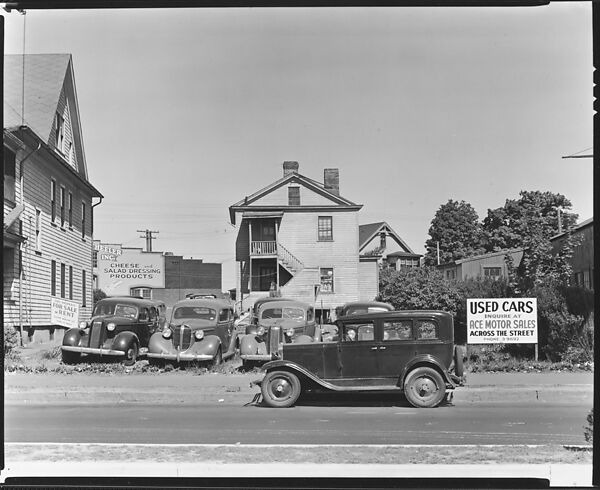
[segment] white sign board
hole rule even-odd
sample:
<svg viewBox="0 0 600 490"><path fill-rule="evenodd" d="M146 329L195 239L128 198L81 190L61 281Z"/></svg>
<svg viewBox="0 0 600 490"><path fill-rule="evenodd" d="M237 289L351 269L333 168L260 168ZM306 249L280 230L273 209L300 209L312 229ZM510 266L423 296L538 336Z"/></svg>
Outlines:
<svg viewBox="0 0 600 490"><path fill-rule="evenodd" d="M467 344L476 344L516 343L523 344L537 343L538 339L537 318L537 298L489 298L487 299L467 299Z"/></svg>
<svg viewBox="0 0 600 490"><path fill-rule="evenodd" d="M52 297L51 302L51 323L69 328L77 327L79 323L79 304L75 302Z"/></svg>
<svg viewBox="0 0 600 490"><path fill-rule="evenodd" d="M143 252L142 249L123 248L119 245L95 243L95 248L97 252L97 267L98 287L110 296L123 295L129 295L132 288L144 287L149 288L164 288L165 282L165 262L162 252Z"/></svg>

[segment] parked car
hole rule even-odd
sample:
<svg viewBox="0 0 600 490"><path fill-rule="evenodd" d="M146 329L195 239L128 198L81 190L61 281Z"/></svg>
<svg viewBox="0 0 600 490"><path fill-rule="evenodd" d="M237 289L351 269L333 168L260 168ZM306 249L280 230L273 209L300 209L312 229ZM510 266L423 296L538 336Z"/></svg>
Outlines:
<svg viewBox="0 0 600 490"><path fill-rule="evenodd" d="M134 297L109 297L98 301L94 307L91 320L80 322L79 328L71 328L65 332L61 348L62 360L66 363L74 363L80 361L82 355L92 355L122 357L124 365L133 365L139 357L147 353L148 342L152 334L160 328L160 306L155 301Z"/></svg>
<svg viewBox="0 0 600 490"><path fill-rule="evenodd" d="M357 301L353 302L348 302L341 306L336 308L336 318L352 315L377 312L393 311L394 307L390 304L382 302L372 301ZM322 326L322 336L325 341L331 340L337 333L337 325L334 323L329 323Z"/></svg>
<svg viewBox="0 0 600 490"><path fill-rule="evenodd" d="M246 368L269 361L278 356L281 344L294 342L299 343L312 341L314 336L321 334L316 327L314 307L305 302L281 298L269 298L269 300L261 302L253 314L255 319L246 327L246 333L239 342L240 356L244 367Z"/></svg>
<svg viewBox="0 0 600 490"><path fill-rule="evenodd" d="M334 342L316 342L303 344L285 343L278 352L279 359L266 363L262 368L265 372L264 378L256 383L260 385L264 402L270 407L288 407L294 404L302 392L354 392L361 391L402 392L414 407L435 407L444 400L447 390L452 390L463 381L463 353L454 344L453 316L447 312L428 310L423 311L394 311L345 316L338 319L339 336Z"/></svg>
<svg viewBox="0 0 600 490"><path fill-rule="evenodd" d="M218 364L235 355L236 339L234 324L235 317L233 305L230 300L206 298L202 299L187 299L179 301L173 306L170 322L161 332L156 332L149 340L148 357L151 361L160 359L178 362L187 361L206 361Z"/></svg>

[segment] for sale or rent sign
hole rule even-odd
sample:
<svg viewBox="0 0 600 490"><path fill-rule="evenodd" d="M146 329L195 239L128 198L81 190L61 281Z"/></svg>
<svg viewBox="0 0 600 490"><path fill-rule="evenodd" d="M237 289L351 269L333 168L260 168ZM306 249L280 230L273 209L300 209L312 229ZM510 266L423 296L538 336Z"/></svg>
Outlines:
<svg viewBox="0 0 600 490"><path fill-rule="evenodd" d="M79 304L75 302L53 297L51 301L51 323L54 325L58 325L70 328L77 327L79 320Z"/></svg>
<svg viewBox="0 0 600 490"><path fill-rule="evenodd" d="M495 298L491 299L467 299L467 344L516 343L537 343L538 336L537 321L537 298Z"/></svg>

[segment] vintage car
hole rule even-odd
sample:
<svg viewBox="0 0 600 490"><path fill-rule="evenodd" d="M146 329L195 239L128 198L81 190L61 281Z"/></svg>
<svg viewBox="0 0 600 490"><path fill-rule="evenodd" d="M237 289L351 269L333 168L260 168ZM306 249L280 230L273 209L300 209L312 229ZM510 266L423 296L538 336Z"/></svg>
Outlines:
<svg viewBox="0 0 600 490"><path fill-rule="evenodd" d="M94 307L91 320L80 322L79 328L71 328L65 332L61 348L62 360L66 363L74 363L80 360L82 355L92 355L122 357L124 365L133 365L140 356L147 353L148 342L152 334L160 328L161 318L160 305L155 301L134 297L109 297L98 301Z"/></svg>
<svg viewBox="0 0 600 490"><path fill-rule="evenodd" d="M336 308L336 318L352 315L377 312L393 311L394 307L388 303L373 301L357 301L353 302L349 302ZM322 338L326 341L331 340L337 333L337 325L334 323L330 323L322 325Z"/></svg>
<svg viewBox="0 0 600 490"><path fill-rule="evenodd" d="M302 392L348 392L371 391L403 393L410 404L416 407L435 407L445 399L446 391L454 389L463 380L463 352L454 345L453 316L446 312L430 310L394 311L345 316L338 319L339 337L336 341L299 344L291 343L283 345L278 354L280 358L265 364L262 368L266 373L263 379L254 383L260 385L264 402L270 407L288 407L294 404Z"/></svg>
<svg viewBox="0 0 600 490"><path fill-rule="evenodd" d="M284 298L269 298L267 302L262 300L253 315L255 319L246 327L246 333L239 342L240 357L244 368L248 368L271 360L277 357L282 344L295 342L300 343L312 341L315 335L320 335L315 322L315 315L313 306L303 302Z"/></svg>
<svg viewBox="0 0 600 490"><path fill-rule="evenodd" d="M179 301L173 306L170 322L161 332L157 332L150 338L148 352L149 361L164 360L177 362L188 361L210 362L214 364L219 364L235 355L236 337L234 326L235 317L233 306L230 300L206 298L202 299L187 299Z"/></svg>

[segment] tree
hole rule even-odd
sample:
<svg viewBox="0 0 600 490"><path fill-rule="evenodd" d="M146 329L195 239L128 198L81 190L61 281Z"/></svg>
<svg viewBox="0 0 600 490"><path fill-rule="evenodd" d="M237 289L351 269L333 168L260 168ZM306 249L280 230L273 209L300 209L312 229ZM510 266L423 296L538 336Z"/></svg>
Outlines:
<svg viewBox="0 0 600 490"><path fill-rule="evenodd" d="M549 192L533 191L521 191L519 200L507 199L504 206L493 210L489 209L487 217L483 221L483 228L486 250L490 252L525 247L528 239L534 231L537 239L544 239L548 240L559 232L559 227L563 232L575 225L578 215L568 212L572 205L570 201L563 195Z"/></svg>
<svg viewBox="0 0 600 490"><path fill-rule="evenodd" d="M107 296L105 292L103 290L99 289L94 289L93 292L93 300L94 304L100 300L106 298Z"/></svg>
<svg viewBox="0 0 600 490"><path fill-rule="evenodd" d="M450 200L440 207L432 221L429 230L430 238L426 242L427 251L424 257L425 265L434 265L438 264L437 251L439 245L439 263L445 263L480 254L484 252L483 241L483 231L477 214L472 206L464 201L456 201Z"/></svg>

